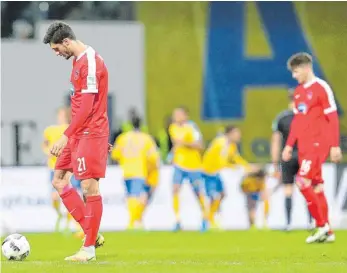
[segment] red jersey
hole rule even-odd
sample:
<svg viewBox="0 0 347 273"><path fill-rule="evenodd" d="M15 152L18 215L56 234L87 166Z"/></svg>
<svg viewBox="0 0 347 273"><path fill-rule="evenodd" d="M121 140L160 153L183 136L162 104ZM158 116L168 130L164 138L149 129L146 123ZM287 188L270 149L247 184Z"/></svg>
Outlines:
<svg viewBox="0 0 347 273"><path fill-rule="evenodd" d="M72 90L71 95L71 102L72 118L70 126L65 132L68 137L79 138L87 138L107 136L109 135L109 125L107 113L108 87L108 71L103 59L92 47L88 47L81 55L74 59L71 77Z"/></svg>
<svg viewBox="0 0 347 273"><path fill-rule="evenodd" d="M293 146L296 140L297 141L299 152L300 152L310 149L312 145L325 147L338 146L339 136L337 109L333 93L329 85L324 80L317 78L307 83L298 86L293 94L295 106L294 109L295 116L291 126L290 135L286 145Z"/></svg>

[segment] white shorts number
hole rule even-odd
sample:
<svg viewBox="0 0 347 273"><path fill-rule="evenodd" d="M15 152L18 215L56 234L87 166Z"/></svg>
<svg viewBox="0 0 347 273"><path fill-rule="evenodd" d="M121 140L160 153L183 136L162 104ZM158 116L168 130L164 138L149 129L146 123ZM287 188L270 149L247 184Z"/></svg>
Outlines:
<svg viewBox="0 0 347 273"><path fill-rule="evenodd" d="M77 158L78 164L78 172L86 171L86 169L85 158L83 157L79 158Z"/></svg>
<svg viewBox="0 0 347 273"><path fill-rule="evenodd" d="M303 160L301 164L300 170L299 174L301 175L305 175L310 171L312 162L311 160Z"/></svg>

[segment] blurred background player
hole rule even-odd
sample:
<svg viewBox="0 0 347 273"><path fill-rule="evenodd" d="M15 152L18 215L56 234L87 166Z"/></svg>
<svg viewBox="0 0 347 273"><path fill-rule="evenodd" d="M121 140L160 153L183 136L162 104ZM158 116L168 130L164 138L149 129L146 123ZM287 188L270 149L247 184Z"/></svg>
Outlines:
<svg viewBox="0 0 347 273"><path fill-rule="evenodd" d="M264 201L264 227L267 228L267 219L269 211L269 205L268 194L266 188L266 173L264 169L260 169L259 171L253 172L248 173L243 179L241 186L242 191L245 193L247 202L247 207L250 226L251 229L255 228L255 221L257 205L260 201Z"/></svg>
<svg viewBox="0 0 347 273"><path fill-rule="evenodd" d="M181 229L179 209L180 211L179 200L179 193L182 185L185 180L188 180L200 204L203 216L201 227L202 232L207 229L207 214L202 187L202 177L201 170L203 142L201 133L197 126L194 122L189 120L188 112L185 107L179 107L174 109L172 117L173 123L170 125L169 130L170 137L173 144L172 152L174 169L173 182L173 206L176 218L176 222L175 229L176 231Z"/></svg>
<svg viewBox="0 0 347 273"><path fill-rule="evenodd" d="M150 196L155 188L150 186L157 184L156 172L158 169L159 154L155 142L149 134L140 131L141 123L139 118L134 118L132 121L133 130L119 135L115 142L114 148L111 154L112 159L119 163L122 170L127 194L127 200L129 213L130 217L128 226L129 230L135 228L135 224L142 219L142 214Z"/></svg>
<svg viewBox="0 0 347 273"><path fill-rule="evenodd" d="M43 135L44 139L42 145L43 152L48 156L47 164L49 169L50 175L50 183L52 182L54 173L54 169L57 159L57 157L51 154L50 150L53 144L60 139L64 132L68 128L69 122L69 109L62 107L57 110L57 125L52 125L46 128ZM55 231L59 231L60 227L60 223L63 217L63 215L60 206L61 202L60 197L57 191L52 187L52 191L51 195L52 199L52 206L56 211L58 215L55 227ZM73 187L80 191L80 181L76 180L74 176L72 176L70 181ZM74 218L67 212L67 219L65 231L68 232L69 228L70 221ZM76 222L79 232L75 233L80 236L80 227Z"/></svg>
<svg viewBox="0 0 347 273"><path fill-rule="evenodd" d="M158 186L159 178L160 158L160 154L158 150L156 148L156 155L153 151L153 155L148 158L147 165L147 176L145 182L144 191L146 195L142 203L140 203L138 208L136 220L135 220L139 227L143 227L143 214L146 209L150 203L157 187Z"/></svg>
<svg viewBox="0 0 347 273"><path fill-rule="evenodd" d="M339 130L339 123L334 95L328 83L321 79L316 77L313 71L312 62L312 57L306 53L297 53L289 58L287 65L293 76L299 84L296 88L294 94L294 110L295 116L292 122L289 136L282 154L283 161L290 161L293 155L293 148L296 142L298 147L299 161L300 166L299 171L296 177L296 182L306 200L310 212L315 221L317 228L306 240L307 243L311 243L325 241L335 241L335 234L330 230L328 211L328 204L324 193L322 173L322 165L326 160L330 152L331 160L336 163L340 161L342 157L342 153L339 144L340 139Z"/></svg>
<svg viewBox="0 0 347 273"><path fill-rule="evenodd" d="M210 144L204 153L202 162L203 176L207 198L209 199L209 209L208 216L209 226L212 228L219 228L215 221L215 215L219 210L221 202L225 195L223 181L221 180L220 171L224 168L231 164L239 165L243 167L248 171L251 169L249 163L240 156L237 146L241 139L241 133L240 129L231 125L225 128L224 132L218 135Z"/></svg>
<svg viewBox="0 0 347 273"><path fill-rule="evenodd" d="M290 101L288 105L288 109L282 112L277 116L272 125L271 153L272 162L274 166L275 175L280 181L284 186L285 201L286 217L286 231L291 229L292 201L292 197L294 188L295 181L295 177L299 169L298 153L296 144L293 148L293 152L291 160L285 163L280 157L282 151L288 138L292 121L294 117L294 113L293 110L294 106L293 97L294 90L288 90L288 97ZM311 223L312 219L311 215L309 213L309 222Z"/></svg>

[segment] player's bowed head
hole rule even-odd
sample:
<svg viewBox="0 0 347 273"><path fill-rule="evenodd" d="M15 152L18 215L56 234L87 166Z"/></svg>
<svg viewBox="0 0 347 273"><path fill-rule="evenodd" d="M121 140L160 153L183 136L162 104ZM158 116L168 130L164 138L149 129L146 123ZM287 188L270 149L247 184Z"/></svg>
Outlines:
<svg viewBox="0 0 347 273"><path fill-rule="evenodd" d="M292 72L292 77L300 84L307 82L311 79L315 77L314 75L312 63L312 56L309 54L304 52L300 52L293 55L288 59L287 66L288 70Z"/></svg>
<svg viewBox="0 0 347 273"><path fill-rule="evenodd" d="M73 56L77 57L77 56L84 51L86 46L78 40L76 40L76 36L71 27L67 24L63 22L58 21L52 23L47 30L43 40L44 45L48 43L57 56L62 56L67 60Z"/></svg>

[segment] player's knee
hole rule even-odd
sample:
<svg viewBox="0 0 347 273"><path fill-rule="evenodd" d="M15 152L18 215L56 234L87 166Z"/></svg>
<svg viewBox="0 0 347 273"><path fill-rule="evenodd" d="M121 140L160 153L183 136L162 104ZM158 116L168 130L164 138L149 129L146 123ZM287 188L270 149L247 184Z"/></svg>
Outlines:
<svg viewBox="0 0 347 273"><path fill-rule="evenodd" d="M61 194L62 193L65 186L68 185L69 182L64 179L61 179L54 177L52 183L53 187L56 189L59 194Z"/></svg>
<svg viewBox="0 0 347 273"><path fill-rule="evenodd" d="M173 193L176 194L179 192L180 188L180 184L174 184L173 187Z"/></svg>
<svg viewBox="0 0 347 273"><path fill-rule="evenodd" d="M286 197L288 197L292 196L293 192L293 186L292 184L289 184L285 185L284 189L284 193Z"/></svg>
<svg viewBox="0 0 347 273"><path fill-rule="evenodd" d="M193 190L195 195L197 196L195 197L201 198L202 197L203 198L204 197L204 193L198 188L194 188Z"/></svg>
<svg viewBox="0 0 347 273"><path fill-rule="evenodd" d="M256 210L253 206L252 208L250 208L248 212L250 217L253 218L255 218L256 214Z"/></svg>
<svg viewBox="0 0 347 273"><path fill-rule="evenodd" d="M311 180L300 176L297 176L296 179L296 184L299 188L300 189L304 189L310 187L312 183Z"/></svg>
<svg viewBox="0 0 347 273"><path fill-rule="evenodd" d="M145 193L141 193L143 194L140 194L139 198L139 202L144 205L147 203L148 199L148 195Z"/></svg>
<svg viewBox="0 0 347 273"><path fill-rule="evenodd" d="M221 192L220 193L220 198L221 200L225 198L225 192L223 191Z"/></svg>
<svg viewBox="0 0 347 273"><path fill-rule="evenodd" d="M87 197L88 196L93 196L100 195L99 188L99 184L97 180L93 179L85 179L87 180L82 180L81 185L83 193L83 195Z"/></svg>
<svg viewBox="0 0 347 273"><path fill-rule="evenodd" d="M53 201L58 201L60 198L58 192L52 192L52 195L51 196Z"/></svg>
<svg viewBox="0 0 347 273"><path fill-rule="evenodd" d="M209 196L213 201L218 200L222 200L224 197L224 193L222 192L215 192L210 194L209 195Z"/></svg>

